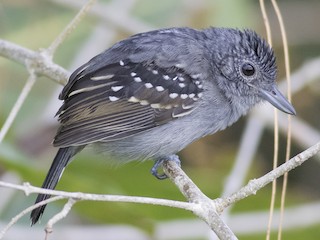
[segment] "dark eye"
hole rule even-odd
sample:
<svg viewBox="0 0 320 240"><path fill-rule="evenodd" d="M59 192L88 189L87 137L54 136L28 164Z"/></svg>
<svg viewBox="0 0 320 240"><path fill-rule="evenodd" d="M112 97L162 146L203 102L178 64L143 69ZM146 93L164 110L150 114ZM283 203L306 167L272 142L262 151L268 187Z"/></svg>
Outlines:
<svg viewBox="0 0 320 240"><path fill-rule="evenodd" d="M250 63L244 63L241 68L241 70L243 74L244 75L248 77L250 77L254 75L255 74L255 70L254 66Z"/></svg>

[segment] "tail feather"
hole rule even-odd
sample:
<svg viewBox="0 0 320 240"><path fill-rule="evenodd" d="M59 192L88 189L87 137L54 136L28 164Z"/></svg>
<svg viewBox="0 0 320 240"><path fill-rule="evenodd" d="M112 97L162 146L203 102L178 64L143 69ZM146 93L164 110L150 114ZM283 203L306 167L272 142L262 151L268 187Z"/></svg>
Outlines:
<svg viewBox="0 0 320 240"><path fill-rule="evenodd" d="M42 188L47 189L54 189L56 186L62 174L64 169L72 157L78 152L76 147L67 147L65 148L60 148L57 153L54 159L47 175L42 186ZM30 217L33 226L37 222L43 213L45 209L46 205L37 208L32 211ZM35 204L42 201L47 199L50 198L50 195L43 194L39 194L36 199Z"/></svg>

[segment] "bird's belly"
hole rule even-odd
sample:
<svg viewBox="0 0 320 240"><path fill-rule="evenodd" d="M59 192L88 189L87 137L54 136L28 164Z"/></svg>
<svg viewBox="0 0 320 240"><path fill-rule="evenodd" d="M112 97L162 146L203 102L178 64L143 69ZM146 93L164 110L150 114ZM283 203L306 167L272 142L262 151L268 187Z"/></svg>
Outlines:
<svg viewBox="0 0 320 240"><path fill-rule="evenodd" d="M113 161L126 162L137 160L141 161L149 159L154 159L164 157L178 152L197 139L198 139L205 135L205 130L201 131L198 127L193 127L188 124L180 123L175 127L170 127L166 125L160 126L121 140L106 142L101 142L93 144L94 148L99 152L105 155L109 159Z"/></svg>

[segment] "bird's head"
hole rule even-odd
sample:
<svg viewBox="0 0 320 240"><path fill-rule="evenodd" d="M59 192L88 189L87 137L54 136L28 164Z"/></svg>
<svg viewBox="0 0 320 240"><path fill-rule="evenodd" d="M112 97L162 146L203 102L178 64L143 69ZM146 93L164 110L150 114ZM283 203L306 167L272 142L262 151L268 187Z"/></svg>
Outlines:
<svg viewBox="0 0 320 240"><path fill-rule="evenodd" d="M280 110L289 114L296 114L295 110L293 107L279 90L276 84L277 69L275 56L273 51L266 41L257 35L254 31L248 30L241 31L239 30L234 30L233 34L228 36L237 36L227 40L226 36L225 36L228 47L220 53L220 60L217 68L220 70L224 80L219 79L219 83L231 99L240 99L247 102L247 104L252 105L262 100L266 100L267 101Z"/></svg>

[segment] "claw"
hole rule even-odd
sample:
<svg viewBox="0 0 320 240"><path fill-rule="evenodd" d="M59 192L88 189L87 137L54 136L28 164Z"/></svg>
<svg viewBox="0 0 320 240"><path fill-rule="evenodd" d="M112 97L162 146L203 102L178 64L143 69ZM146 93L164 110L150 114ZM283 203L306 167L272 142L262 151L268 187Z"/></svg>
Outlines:
<svg viewBox="0 0 320 240"><path fill-rule="evenodd" d="M162 158L157 159L154 164L151 170L152 175L156 177L156 178L160 180L164 180L165 179L169 177L165 174L166 173L160 174L158 172L158 170L162 165L164 161L172 161L176 162L180 167L181 165L181 163L179 157L176 155L170 155L170 156Z"/></svg>

